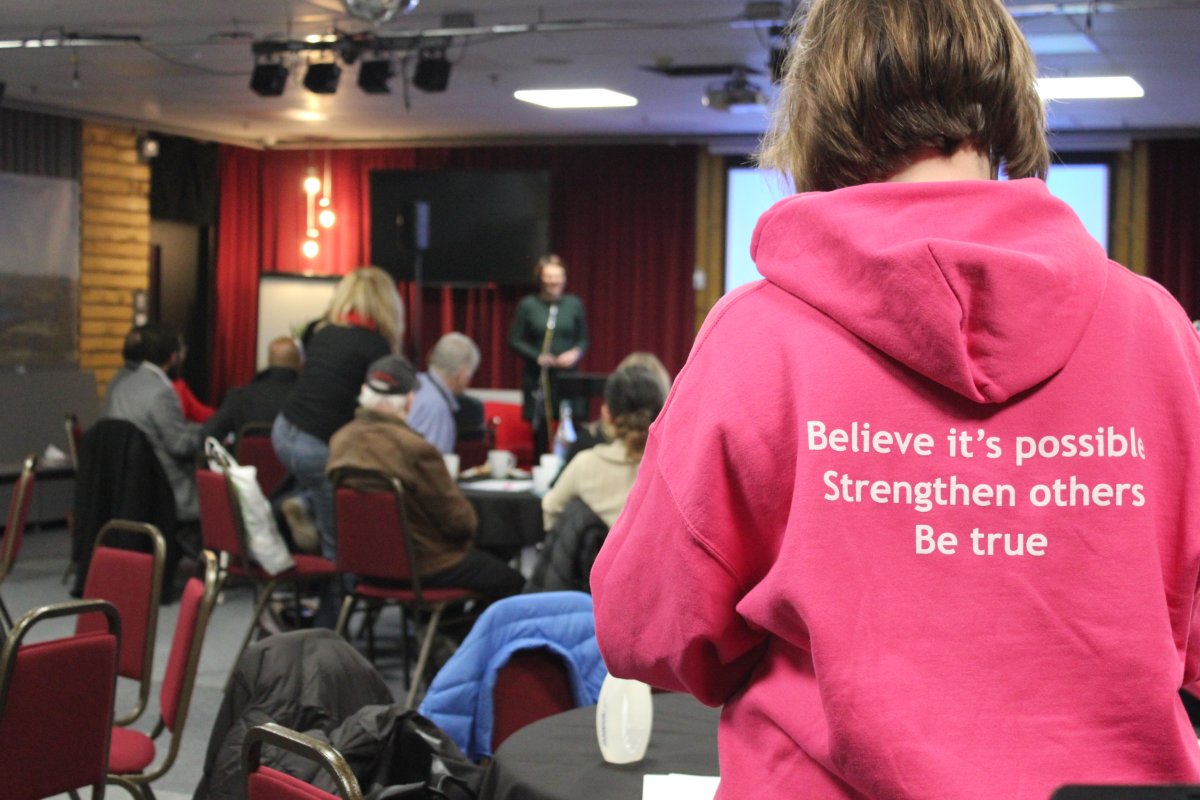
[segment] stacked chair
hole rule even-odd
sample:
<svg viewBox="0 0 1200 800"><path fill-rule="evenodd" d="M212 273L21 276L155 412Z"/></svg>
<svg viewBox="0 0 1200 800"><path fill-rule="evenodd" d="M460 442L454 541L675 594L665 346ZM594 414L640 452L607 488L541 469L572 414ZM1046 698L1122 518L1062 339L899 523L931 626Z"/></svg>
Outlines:
<svg viewBox="0 0 1200 800"><path fill-rule="evenodd" d="M207 551L202 553L200 565L202 576L189 579L181 597L178 617L160 694L160 719L151 735L121 727L113 728L107 771L108 782L118 785L140 800L152 800L154 796L149 785L167 772L176 759L187 717L206 631L219 589L219 575L215 556ZM154 740L165 730L171 734L167 752L159 764L151 768L159 753Z"/></svg>
<svg viewBox="0 0 1200 800"><path fill-rule="evenodd" d="M363 795L353 773L340 753L326 743L276 724L268 723L251 729L243 740L243 767L246 778L246 800L340 800L362 800ZM263 745L271 745L305 757L315 762L333 778L338 790L336 795L326 792L287 774L260 764Z"/></svg>
<svg viewBox="0 0 1200 800"><path fill-rule="evenodd" d="M100 800L104 795L120 644L120 621L115 607L102 601L90 600L41 607L26 614L8 635L0 659L0 787L6 800L34 800L66 792L78 799L75 789L91 786L93 799ZM102 623L91 633L31 644L22 643L30 630L47 619L78 615L96 616Z"/></svg>
<svg viewBox="0 0 1200 800"><path fill-rule="evenodd" d="M0 585L11 572L22 544L29 508L35 483L36 456L30 455L25 460L21 471L15 484L7 521L0 544ZM2 597L0 597L0 627L5 631L13 630L13 622Z"/></svg>
<svg viewBox="0 0 1200 800"><path fill-rule="evenodd" d="M113 520L105 524L98 535L83 592L84 599L102 599L112 604L119 613L123 629L118 675L138 682L138 696L134 708L116 720L116 725L125 726L137 720L146 708L150 693L154 652L164 576L165 544L162 534L153 525L123 520ZM79 617L76 634L93 633L101 621L96 614ZM145 552L114 546L119 538L125 543L141 539Z"/></svg>

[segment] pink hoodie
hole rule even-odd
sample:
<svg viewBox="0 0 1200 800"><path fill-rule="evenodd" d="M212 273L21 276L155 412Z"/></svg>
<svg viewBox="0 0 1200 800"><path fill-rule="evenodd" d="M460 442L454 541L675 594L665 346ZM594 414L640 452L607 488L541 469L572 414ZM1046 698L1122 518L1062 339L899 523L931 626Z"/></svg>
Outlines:
<svg viewBox="0 0 1200 800"><path fill-rule="evenodd" d="M1108 260L1071 211L1036 180L867 185L788 198L762 216L752 248L764 280L730 294L710 315L652 433L635 487L592 571L598 637L611 672L692 693L710 705L722 704L719 798L1045 799L1062 783L1200 782L1200 750L1176 691L1200 676L1200 640L1191 638L1200 562L1200 342L1184 312L1163 289Z"/></svg>

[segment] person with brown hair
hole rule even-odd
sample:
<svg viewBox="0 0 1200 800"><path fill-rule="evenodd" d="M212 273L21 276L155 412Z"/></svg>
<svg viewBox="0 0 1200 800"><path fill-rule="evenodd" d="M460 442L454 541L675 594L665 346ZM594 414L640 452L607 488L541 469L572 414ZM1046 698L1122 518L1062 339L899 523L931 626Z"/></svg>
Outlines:
<svg viewBox="0 0 1200 800"><path fill-rule="evenodd" d="M508 335L508 345L525 361L522 383L524 417L532 422L535 441L535 453L546 453L549 437L547 420L557 420L560 400L557 378L561 371L575 369L588 348L588 334L583 304L577 296L565 292L567 281L567 267L557 254L548 254L540 259L535 267L534 278L539 290L537 294L527 296L518 303ZM572 411L581 418L586 414L585 404L580 403Z"/></svg>
<svg viewBox="0 0 1200 800"><path fill-rule="evenodd" d="M1200 343L1184 311L1161 287L1110 261L1070 208L1049 194L1044 182L1048 154L1031 50L1001 0L816 0L803 8L762 162L790 174L799 193L776 204L759 221L751 247L763 279L726 295L709 315L650 437L636 483L591 572L599 647L612 674L686 692L721 710L719 798L1046 800L1062 784L1200 783L1200 747L1180 701L1179 688L1200 679L1200 642L1195 619L1200 581Z"/></svg>
<svg viewBox="0 0 1200 800"><path fill-rule="evenodd" d="M667 396L660 376L647 366L631 365L614 371L606 380L601 415L606 441L580 453L566 465L552 488L542 499L544 526L549 531L571 499L580 498L608 527L614 523L622 510L638 471L650 426L661 410Z"/></svg>

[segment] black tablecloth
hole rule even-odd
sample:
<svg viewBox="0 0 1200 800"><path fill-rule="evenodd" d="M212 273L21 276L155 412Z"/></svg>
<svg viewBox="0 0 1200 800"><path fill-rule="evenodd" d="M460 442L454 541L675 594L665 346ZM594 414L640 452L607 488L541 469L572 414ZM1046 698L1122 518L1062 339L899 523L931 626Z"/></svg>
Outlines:
<svg viewBox="0 0 1200 800"><path fill-rule="evenodd" d="M655 694L652 734L645 759L637 764L615 765L604 763L597 744L594 706L580 708L540 720L511 735L496 752L481 794L481 800L641 800L643 775L675 773L715 776L718 771L717 748L718 709L707 708L690 696L679 694Z"/></svg>
<svg viewBox="0 0 1200 800"><path fill-rule="evenodd" d="M459 486L463 493L475 508L479 518L476 546L507 561L517 557L523 547L540 543L544 537L540 498L528 491L520 492L489 491L472 488L468 482Z"/></svg>

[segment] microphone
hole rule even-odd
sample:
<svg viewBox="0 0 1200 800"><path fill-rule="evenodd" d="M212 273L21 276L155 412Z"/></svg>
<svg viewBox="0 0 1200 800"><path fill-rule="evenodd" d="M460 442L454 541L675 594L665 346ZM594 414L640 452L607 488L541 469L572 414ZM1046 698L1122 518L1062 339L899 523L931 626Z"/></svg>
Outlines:
<svg viewBox="0 0 1200 800"><path fill-rule="evenodd" d="M556 326L556 319L559 307L557 304L552 304L549 309L549 315L547 323L547 330L553 331Z"/></svg>

